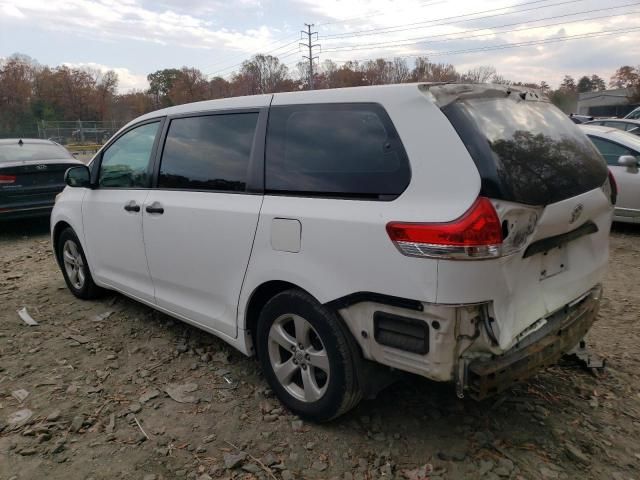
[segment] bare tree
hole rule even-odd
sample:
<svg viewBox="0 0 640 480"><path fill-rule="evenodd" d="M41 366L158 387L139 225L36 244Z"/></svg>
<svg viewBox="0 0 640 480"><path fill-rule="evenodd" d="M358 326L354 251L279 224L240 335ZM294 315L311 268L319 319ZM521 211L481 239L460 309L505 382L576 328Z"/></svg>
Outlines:
<svg viewBox="0 0 640 480"><path fill-rule="evenodd" d="M493 79L497 74L496 68L488 64L483 66L479 66L473 69L469 69L466 73L462 75L461 80L466 83L486 83Z"/></svg>
<svg viewBox="0 0 640 480"><path fill-rule="evenodd" d="M415 62L415 65L411 75L413 81L438 82L457 82L460 76L453 65L442 63L431 63L427 57L418 57Z"/></svg>

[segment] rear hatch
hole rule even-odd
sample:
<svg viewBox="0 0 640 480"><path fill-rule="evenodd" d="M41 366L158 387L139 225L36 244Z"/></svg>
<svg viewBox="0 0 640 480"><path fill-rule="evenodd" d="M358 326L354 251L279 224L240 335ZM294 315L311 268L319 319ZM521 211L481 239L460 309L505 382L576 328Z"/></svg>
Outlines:
<svg viewBox="0 0 640 480"><path fill-rule="evenodd" d="M536 92L498 86L441 85L429 89L466 146L478 169L482 180L481 195L491 200L501 223L503 240L500 254L484 260L439 260L437 303L491 302L494 332L501 349L507 349L524 336L542 326L545 317L574 301L601 282L608 260L608 239L612 209L606 163L588 139L567 116Z"/></svg>
<svg viewBox="0 0 640 480"><path fill-rule="evenodd" d="M56 194L64 189L64 174L67 169L80 163L76 160L62 147L58 145L45 143L31 144L25 142L21 147L16 144L0 144L0 208L4 209L25 208L35 208L52 204Z"/></svg>

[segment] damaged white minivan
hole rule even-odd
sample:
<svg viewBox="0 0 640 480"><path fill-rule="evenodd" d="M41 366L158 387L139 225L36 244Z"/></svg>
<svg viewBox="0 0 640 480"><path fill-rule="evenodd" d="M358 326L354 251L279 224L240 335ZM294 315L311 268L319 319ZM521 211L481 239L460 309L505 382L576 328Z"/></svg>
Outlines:
<svg viewBox="0 0 640 480"><path fill-rule="evenodd" d="M104 288L117 291L222 338L247 355L256 354L273 391L292 412L322 422L341 415L387 383L398 369L454 385L458 394L480 399L501 391L550 364L581 341L596 317L608 255L608 238L615 195L604 160L584 134L564 114L535 91L496 85L406 84L240 97L177 106L147 114L126 125L98 153L89 165L70 168L65 176L68 186L58 198L51 219L53 248L67 284L75 296L90 300Z"/></svg>

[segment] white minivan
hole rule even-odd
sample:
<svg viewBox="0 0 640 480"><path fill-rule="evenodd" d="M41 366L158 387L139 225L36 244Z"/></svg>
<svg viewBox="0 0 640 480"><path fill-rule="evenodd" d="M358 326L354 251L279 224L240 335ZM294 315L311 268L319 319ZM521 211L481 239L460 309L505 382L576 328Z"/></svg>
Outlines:
<svg viewBox="0 0 640 480"><path fill-rule="evenodd" d="M288 409L306 418L323 421L337 417L390 382L397 369L455 385L458 394L482 399L534 374L580 342L596 318L607 261L613 194L605 162L586 136L560 111L535 91L495 85L406 84L264 95L199 102L148 113L125 126L97 154L89 165L67 170L67 187L57 200L51 219L53 247L68 287L78 298L91 299L102 289L112 289L216 335L247 355L256 354L272 389Z"/></svg>

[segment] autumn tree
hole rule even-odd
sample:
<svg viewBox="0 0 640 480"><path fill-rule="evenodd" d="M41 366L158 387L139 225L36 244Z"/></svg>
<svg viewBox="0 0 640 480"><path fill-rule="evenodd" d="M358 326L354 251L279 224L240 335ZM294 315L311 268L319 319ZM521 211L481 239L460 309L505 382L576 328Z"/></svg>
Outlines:
<svg viewBox="0 0 640 480"><path fill-rule="evenodd" d="M116 94L118 82L118 75L112 70L104 72L98 72L96 77L95 88L95 97L97 114L99 119L104 121L110 119L110 111Z"/></svg>
<svg viewBox="0 0 640 480"><path fill-rule="evenodd" d="M411 72L405 60L401 58L395 58L390 61L383 59L369 60L362 65L362 74L366 85L379 85L397 83L403 83L409 81L411 77Z"/></svg>
<svg viewBox="0 0 640 480"><path fill-rule="evenodd" d="M230 82L221 77L217 76L209 80L209 97L213 99L226 98L231 96L231 87Z"/></svg>
<svg viewBox="0 0 640 480"><path fill-rule="evenodd" d="M350 61L344 63L340 66L330 60L326 60L322 65L318 77L318 81L314 84L319 88L340 88L366 85L366 80L363 75L361 65L357 62Z"/></svg>
<svg viewBox="0 0 640 480"><path fill-rule="evenodd" d="M120 125L147 112L154 110L154 106L155 98L147 92L134 90L127 93L115 96L111 110L112 119Z"/></svg>
<svg viewBox="0 0 640 480"><path fill-rule="evenodd" d="M170 104L169 93L172 88L174 83L180 74L181 70L174 68L169 69L165 69L154 72L147 75L147 80L149 83L149 88L148 93L153 96L155 103L158 107L163 106L169 106Z"/></svg>
<svg viewBox="0 0 640 480"><path fill-rule="evenodd" d="M200 70L193 68L183 67L173 82L171 87L167 94L172 105L177 105L209 99L209 84L205 76Z"/></svg>
<svg viewBox="0 0 640 480"><path fill-rule="evenodd" d="M577 93L591 92L593 89L592 81L591 81L590 77L586 76L582 76L578 81L576 87Z"/></svg>
<svg viewBox="0 0 640 480"><path fill-rule="evenodd" d="M579 79L576 88L577 92L580 93L605 90L606 86L604 80L597 75L593 73L590 77L585 75Z"/></svg>
<svg viewBox="0 0 640 480"><path fill-rule="evenodd" d="M563 80L560 85L560 90L562 90L566 92L574 92L577 90L576 83L573 77L569 75L565 75Z"/></svg>
<svg viewBox="0 0 640 480"><path fill-rule="evenodd" d="M412 81L437 82L453 82L458 81L460 76L453 65L442 63L431 63L426 56L416 58L414 67L411 73L411 77Z"/></svg>
<svg viewBox="0 0 640 480"><path fill-rule="evenodd" d="M35 75L35 67L28 59L18 55L15 55L10 57L0 65L0 129L7 131L13 131L31 121L32 117L30 106L33 94L33 79Z"/></svg>
<svg viewBox="0 0 640 480"><path fill-rule="evenodd" d="M627 65L619 68L610 79L609 86L613 88L633 88L637 87L640 83L640 73L637 68L632 67Z"/></svg>
<svg viewBox="0 0 640 480"><path fill-rule="evenodd" d="M604 80L599 76L597 74L593 74L590 79L592 87L592 91L601 91L606 90L606 84Z"/></svg>
<svg viewBox="0 0 640 480"><path fill-rule="evenodd" d="M288 86L290 87L292 82L288 75L288 68L280 62L278 58L270 55L260 55L255 55L249 60L243 62L239 72L233 75L232 80L234 84L234 93L237 95L248 95L270 93L281 91L286 91Z"/></svg>

